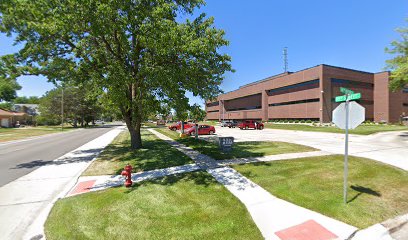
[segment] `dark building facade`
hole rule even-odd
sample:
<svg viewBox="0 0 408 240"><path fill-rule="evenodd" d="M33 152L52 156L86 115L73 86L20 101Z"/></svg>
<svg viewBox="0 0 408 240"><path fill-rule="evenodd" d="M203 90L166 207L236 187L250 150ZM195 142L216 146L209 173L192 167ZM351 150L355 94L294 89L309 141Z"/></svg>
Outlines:
<svg viewBox="0 0 408 240"><path fill-rule="evenodd" d="M341 86L362 94L362 98L358 101L366 110L366 119L378 122L399 122L401 115L408 115L408 88L394 93L388 88L389 78L389 72L372 73L338 67L323 64L296 72L287 72L245 85L236 90L220 95L213 101L206 101L207 120L220 120L227 119L232 120L255 119L264 121L278 119L311 119L323 122L331 122L332 111L340 104L333 101L336 96L343 95L340 91Z"/></svg>

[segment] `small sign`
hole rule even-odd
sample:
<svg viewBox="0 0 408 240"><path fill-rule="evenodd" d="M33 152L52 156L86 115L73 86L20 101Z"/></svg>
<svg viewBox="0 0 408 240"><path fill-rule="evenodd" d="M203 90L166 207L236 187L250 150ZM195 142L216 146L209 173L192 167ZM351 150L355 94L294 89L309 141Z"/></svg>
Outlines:
<svg viewBox="0 0 408 240"><path fill-rule="evenodd" d="M234 142L234 138L232 137L219 137L219 143L220 147L222 150L223 151L231 151L232 149L233 144Z"/></svg>
<svg viewBox="0 0 408 240"><path fill-rule="evenodd" d="M357 100L361 98L361 93L355 93L348 95L344 95L335 97L335 102L345 102L347 100L351 101L352 100Z"/></svg>
<svg viewBox="0 0 408 240"><path fill-rule="evenodd" d="M351 90L343 87L340 87L340 92L342 92L344 94L350 94L348 95L353 94L354 94L354 91Z"/></svg>

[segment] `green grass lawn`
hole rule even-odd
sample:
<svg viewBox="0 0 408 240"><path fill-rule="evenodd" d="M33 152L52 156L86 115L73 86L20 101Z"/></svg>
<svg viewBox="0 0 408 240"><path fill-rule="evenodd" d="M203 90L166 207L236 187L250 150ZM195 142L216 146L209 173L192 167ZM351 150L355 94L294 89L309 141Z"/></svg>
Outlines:
<svg viewBox="0 0 408 240"><path fill-rule="evenodd" d="M84 175L104 175L119 174L127 163L131 164L134 172L150 170L182 165L194 162L191 159L165 142L156 137L155 135L148 131L141 129L142 134L143 148L138 150L132 150L130 147L130 136L128 131L124 132L117 136L111 144L107 146L97 159L94 161L84 173Z"/></svg>
<svg viewBox="0 0 408 240"><path fill-rule="evenodd" d="M55 204L45 225L46 238L51 240L60 239L190 239L263 239L259 231L244 206L231 194L208 174L204 172L196 172L167 177L142 183L129 189L123 187L85 194L60 200Z"/></svg>
<svg viewBox="0 0 408 240"><path fill-rule="evenodd" d="M265 128L276 129L289 130L306 131L321 132L344 133L344 130L340 129L336 127L328 126L313 126L301 124L281 124L265 123ZM370 134L387 131L404 131L404 130L408 131L408 127L399 125L388 125L384 124L372 125L365 124L359 126L356 128L349 131L350 134L368 135Z"/></svg>
<svg viewBox="0 0 408 240"><path fill-rule="evenodd" d="M263 141L259 142L240 142L234 143L232 151L228 153L222 152L219 147L216 143L208 142L204 140L198 139L197 141L194 137L183 138L179 138L179 133L172 131L168 129L154 129L157 131L204 154L209 156L217 160L250 157L258 157L262 156L279 154L288 153L300 152L315 151L316 149L310 147L297 144L282 142Z"/></svg>
<svg viewBox="0 0 408 240"><path fill-rule="evenodd" d="M40 126L42 127L37 127L15 128L0 128L0 142L4 142L9 141L18 140L27 138L32 137L44 135L52 133L62 132L61 128L59 127L46 127ZM69 128L64 128L64 131L68 131L74 129L71 127Z"/></svg>
<svg viewBox="0 0 408 240"><path fill-rule="evenodd" d="M372 160L356 157L349 157L349 182L348 205L343 204L343 155L332 155L331 156L304 158L296 160L279 161L267 163L260 163L241 165L235 165L234 168L276 196L296 204L342 221L360 228L364 228L396 216L408 213L408 172Z"/></svg>

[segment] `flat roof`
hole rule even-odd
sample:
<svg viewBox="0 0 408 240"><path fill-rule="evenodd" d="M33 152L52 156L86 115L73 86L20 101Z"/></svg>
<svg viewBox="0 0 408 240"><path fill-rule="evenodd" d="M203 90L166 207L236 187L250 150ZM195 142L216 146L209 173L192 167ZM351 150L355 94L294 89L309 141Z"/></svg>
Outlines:
<svg viewBox="0 0 408 240"><path fill-rule="evenodd" d="M358 72L366 74L375 74L371 72L370 72L353 69L349 68L341 67L325 64L320 64L318 65L317 65L299 70L294 72L285 72L278 74L259 80L240 86L239 87L239 88L234 90L222 93L221 95L236 91L236 90L247 87L251 86L264 82L275 79L280 77L285 76L303 71L321 66L323 66L335 68L352 71Z"/></svg>

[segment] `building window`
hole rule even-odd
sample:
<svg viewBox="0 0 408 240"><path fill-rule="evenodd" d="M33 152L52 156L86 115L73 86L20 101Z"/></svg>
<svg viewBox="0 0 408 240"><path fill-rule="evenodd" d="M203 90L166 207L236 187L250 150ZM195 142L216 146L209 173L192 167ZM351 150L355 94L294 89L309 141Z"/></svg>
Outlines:
<svg viewBox="0 0 408 240"><path fill-rule="evenodd" d="M215 112L219 112L219 110L214 110L210 111L206 111L209 113Z"/></svg>
<svg viewBox="0 0 408 240"><path fill-rule="evenodd" d="M403 106L408 107L408 103L403 103Z"/></svg>
<svg viewBox="0 0 408 240"><path fill-rule="evenodd" d="M319 79L309 81L300 83L287 86L273 89L267 90L267 92L268 96L272 96L282 94L288 93L301 91L310 89L319 88Z"/></svg>
<svg viewBox="0 0 408 240"><path fill-rule="evenodd" d="M353 87L364 88L368 89L372 89L374 88L374 84L372 83L362 82L349 80L343 79L331 78L332 87L333 86L340 86L345 87L343 86Z"/></svg>
<svg viewBox="0 0 408 240"><path fill-rule="evenodd" d="M208 103L205 105L208 107L219 106L219 102L217 100L216 102Z"/></svg>
<svg viewBox="0 0 408 240"><path fill-rule="evenodd" d="M247 110L251 110L260 109L263 107L261 106L251 106L247 107L235 108L227 109L227 111L232 111Z"/></svg>
<svg viewBox="0 0 408 240"><path fill-rule="evenodd" d="M316 99L310 99L294 101L286 102L277 103L269 104L270 107L278 106L289 105L298 104L314 102L318 102L321 100L318 98L314 98Z"/></svg>
<svg viewBox="0 0 408 240"><path fill-rule="evenodd" d="M408 93L408 87L404 87L406 88L403 88L403 92L406 93Z"/></svg>

